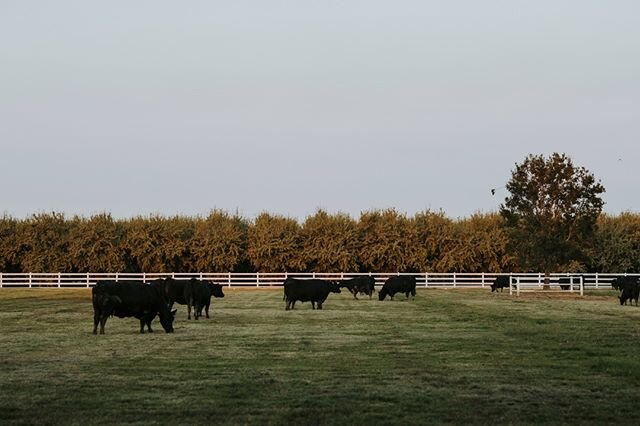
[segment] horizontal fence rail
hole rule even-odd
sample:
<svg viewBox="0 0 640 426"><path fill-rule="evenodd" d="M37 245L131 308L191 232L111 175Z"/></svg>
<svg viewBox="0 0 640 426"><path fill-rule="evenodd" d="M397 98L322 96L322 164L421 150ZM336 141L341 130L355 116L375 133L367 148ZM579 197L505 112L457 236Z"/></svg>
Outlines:
<svg viewBox="0 0 640 426"><path fill-rule="evenodd" d="M187 279L194 278L213 281L230 288L267 287L282 286L283 281L288 277L304 279L316 278L330 280L341 280L366 275L374 277L379 288L388 277L395 276L416 276L417 287L455 289L490 287L497 276L509 276L512 283L518 282L521 291L573 291L579 288L579 280L575 280L568 290L561 290L560 281L562 277L582 275L583 290L611 290L611 281L617 276L640 276L640 274L593 273L589 274L554 273L549 276L547 284L543 273L434 273L430 272L420 273L348 273L344 272L330 273L232 273L228 272L224 273L199 272L191 273L52 273L0 273L0 288L17 287L40 287L63 288L92 287L100 280L112 280L121 282L132 281L147 282L160 278L171 277L177 279Z"/></svg>

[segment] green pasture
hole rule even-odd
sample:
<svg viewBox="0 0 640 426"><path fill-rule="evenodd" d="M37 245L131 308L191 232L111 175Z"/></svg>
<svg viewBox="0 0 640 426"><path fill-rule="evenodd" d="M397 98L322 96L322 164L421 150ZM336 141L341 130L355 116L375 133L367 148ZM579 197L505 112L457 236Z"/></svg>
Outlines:
<svg viewBox="0 0 640 426"><path fill-rule="evenodd" d="M211 320L187 321L185 306L179 306L174 335L165 333L156 319L154 334L138 334L138 320L110 318L104 336L93 336L90 290L24 289L0 289L0 424L294 424L402 424L457 423L637 424L640 407L640 307L620 306L613 293L596 293L583 297L572 295L493 295L487 290L419 290L416 299L407 301L400 294L394 301L354 300L348 293L330 295L323 311L313 311L309 303L297 304L295 311L285 311L280 290L226 290L226 299L213 299Z"/></svg>

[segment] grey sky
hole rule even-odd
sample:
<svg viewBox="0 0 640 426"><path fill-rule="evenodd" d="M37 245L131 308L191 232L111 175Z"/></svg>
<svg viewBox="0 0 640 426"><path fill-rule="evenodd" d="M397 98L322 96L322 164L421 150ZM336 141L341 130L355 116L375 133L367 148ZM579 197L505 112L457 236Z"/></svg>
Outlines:
<svg viewBox="0 0 640 426"><path fill-rule="evenodd" d="M594 173L606 185L606 212L640 211L640 1L487 1L164 1L0 1L0 210L17 216L53 210L82 215L108 210L118 217L152 213L204 214L216 207L253 216L263 210L304 218L318 207L358 215L361 210L392 207L410 214L426 208L441 209L453 217L497 209L506 194L502 189L492 198L489 189L504 186L514 165L530 153L565 152Z"/></svg>

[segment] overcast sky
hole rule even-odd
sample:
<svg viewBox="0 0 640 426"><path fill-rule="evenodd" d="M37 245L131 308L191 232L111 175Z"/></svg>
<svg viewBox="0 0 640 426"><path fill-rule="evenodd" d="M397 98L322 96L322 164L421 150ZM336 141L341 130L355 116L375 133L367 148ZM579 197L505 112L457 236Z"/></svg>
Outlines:
<svg viewBox="0 0 640 426"><path fill-rule="evenodd" d="M207 214L212 207L239 212L251 218L263 210L302 218L320 208L358 215L363 210L392 207L409 214L428 208L455 217L497 210L507 193L502 188L515 164L531 153L565 152L596 175L606 187L606 212L640 211L640 2L636 0L436 1L415 0L255 1L56 1L0 0L0 211L19 217L48 210L87 215L108 210L118 218L142 214Z"/></svg>

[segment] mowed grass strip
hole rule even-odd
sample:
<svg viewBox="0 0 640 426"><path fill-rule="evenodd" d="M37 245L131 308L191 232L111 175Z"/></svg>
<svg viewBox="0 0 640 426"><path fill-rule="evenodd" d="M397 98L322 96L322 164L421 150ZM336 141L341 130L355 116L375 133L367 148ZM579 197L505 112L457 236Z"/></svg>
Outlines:
<svg viewBox="0 0 640 426"><path fill-rule="evenodd" d="M330 295L323 311L312 311L309 303L297 304L295 311L285 311L281 290L227 290L225 299L213 299L211 320L187 321L185 306L179 306L174 334L166 334L155 320L156 333L140 335L136 319L109 318L104 336L92 336L92 309L89 290L1 289L0 294L0 418L3 424L151 424L188 423L245 424L373 424L474 423L636 423L640 402L640 308L619 305L613 293L579 297L493 295L487 290L419 290L415 301L398 294L395 301L353 300L350 294Z"/></svg>

